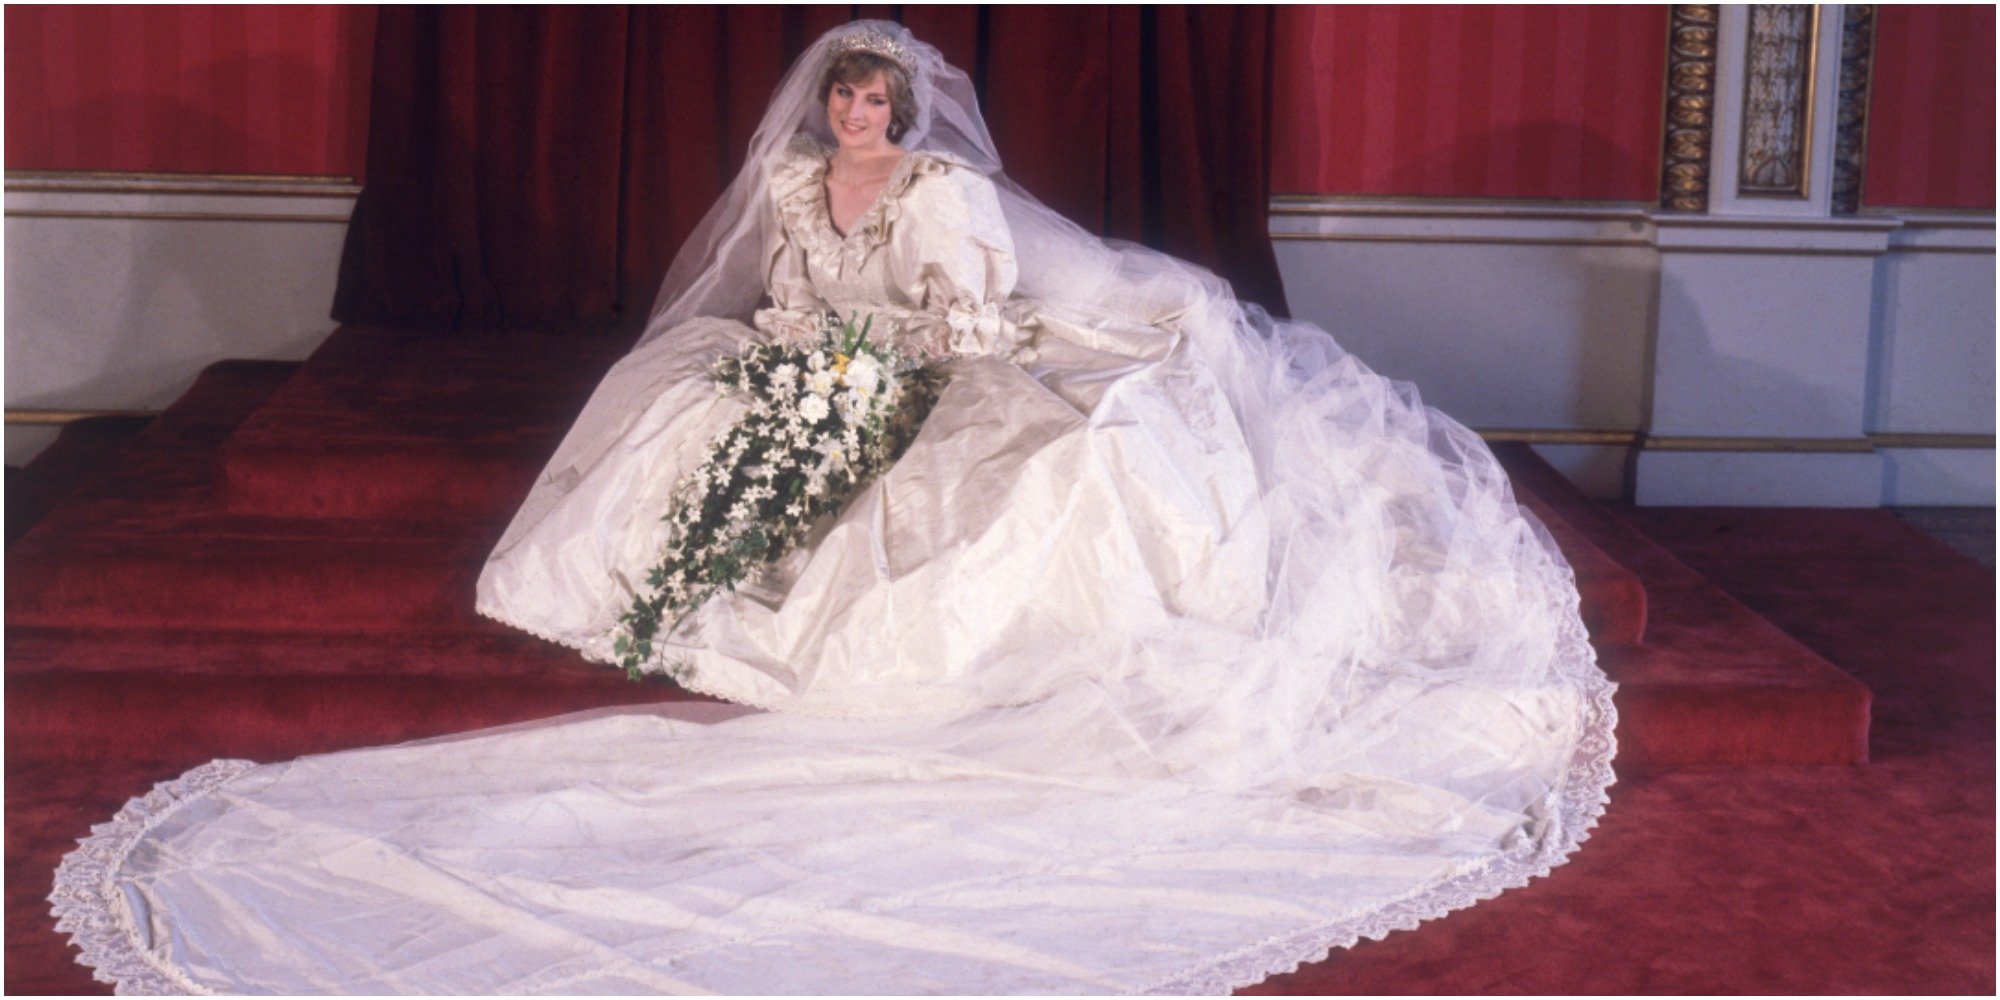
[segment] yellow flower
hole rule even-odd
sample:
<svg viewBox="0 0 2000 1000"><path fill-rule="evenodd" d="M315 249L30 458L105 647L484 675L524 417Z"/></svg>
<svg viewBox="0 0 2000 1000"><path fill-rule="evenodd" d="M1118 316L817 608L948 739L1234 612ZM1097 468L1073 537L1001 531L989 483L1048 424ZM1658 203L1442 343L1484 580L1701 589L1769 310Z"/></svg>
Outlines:
<svg viewBox="0 0 2000 1000"><path fill-rule="evenodd" d="M836 353L834 357L833 370L837 373L844 375L847 367L851 359L846 354Z"/></svg>

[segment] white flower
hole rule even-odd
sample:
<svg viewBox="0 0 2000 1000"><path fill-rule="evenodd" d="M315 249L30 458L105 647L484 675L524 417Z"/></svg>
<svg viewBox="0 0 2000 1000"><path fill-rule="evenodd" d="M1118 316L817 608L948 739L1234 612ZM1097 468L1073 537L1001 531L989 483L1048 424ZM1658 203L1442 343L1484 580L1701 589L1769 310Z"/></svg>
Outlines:
<svg viewBox="0 0 2000 1000"><path fill-rule="evenodd" d="M823 394L816 394L805 398L800 404L798 412L808 421L817 422L824 419L829 413L828 403Z"/></svg>
<svg viewBox="0 0 2000 1000"><path fill-rule="evenodd" d="M833 391L835 386L835 374L828 370L817 370L808 379L808 385L814 396L823 397L829 396Z"/></svg>
<svg viewBox="0 0 2000 1000"><path fill-rule="evenodd" d="M867 354L860 354L851 360L845 372L844 379L849 388L863 396L871 395L879 388L882 372L879 362L873 357Z"/></svg>

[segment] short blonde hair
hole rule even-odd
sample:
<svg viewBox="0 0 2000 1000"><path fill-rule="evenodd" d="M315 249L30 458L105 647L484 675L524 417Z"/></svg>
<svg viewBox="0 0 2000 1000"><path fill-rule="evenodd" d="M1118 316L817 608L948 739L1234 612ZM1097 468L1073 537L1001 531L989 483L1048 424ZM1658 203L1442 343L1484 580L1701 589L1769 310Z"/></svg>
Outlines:
<svg viewBox="0 0 2000 1000"><path fill-rule="evenodd" d="M882 74L890 104L891 120L886 132L891 142L899 142L915 123L917 109L907 70L893 60L867 51L849 50L837 54L830 59L819 88L819 100L824 106L836 82L852 86L858 85L878 73Z"/></svg>

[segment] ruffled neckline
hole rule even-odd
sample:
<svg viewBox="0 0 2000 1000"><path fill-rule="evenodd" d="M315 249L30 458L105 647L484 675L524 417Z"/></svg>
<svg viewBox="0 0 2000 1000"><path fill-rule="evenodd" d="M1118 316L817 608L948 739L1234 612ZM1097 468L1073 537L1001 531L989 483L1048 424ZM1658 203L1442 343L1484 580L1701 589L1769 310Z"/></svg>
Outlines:
<svg viewBox="0 0 2000 1000"><path fill-rule="evenodd" d="M825 182L831 149L810 136L801 134L788 145L784 159L772 175L773 196L781 217L794 240L804 248L810 260L825 269L839 271L843 263L858 268L869 252L887 242L893 225L900 215L902 195L917 177L944 171L946 160L942 155L920 150L909 151L899 160L881 191L844 236L834 227Z"/></svg>

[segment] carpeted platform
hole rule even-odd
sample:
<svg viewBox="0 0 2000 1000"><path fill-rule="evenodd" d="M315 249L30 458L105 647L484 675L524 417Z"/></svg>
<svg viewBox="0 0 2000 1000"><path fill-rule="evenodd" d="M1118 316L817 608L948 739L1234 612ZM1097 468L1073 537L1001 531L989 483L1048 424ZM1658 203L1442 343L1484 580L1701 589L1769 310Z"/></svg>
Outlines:
<svg viewBox="0 0 2000 1000"><path fill-rule="evenodd" d="M618 673L472 615L472 586L481 560L598 376L625 348L623 337L462 339L346 328L294 373L220 367L7 549L8 989L68 991L87 988L40 903L56 860L87 827L154 782L218 755L272 759L472 729L590 707L690 697L669 684L628 684ZM1577 568L1588 621L1608 672L1621 682L1621 776L1680 768L1862 761L1867 755L1869 689L1574 489L1525 448L1501 448L1522 500L1542 518ZM1614 792L1639 798L1659 784L1650 780ZM1619 797L1607 833L1624 821ZM1846 775L1841 769L1771 772Z"/></svg>
<svg viewBox="0 0 2000 1000"><path fill-rule="evenodd" d="M77 663L115 663L126 705L181 704L189 673L232 679L242 711L212 712L209 726L226 746L233 727L267 733L254 707L302 698L369 697L295 675L328 673L318 639L289 647L262 641L260 659L218 652L269 632L342 637L370 668L399 685L445 684L451 723L391 699L367 710L373 736L409 739L519 718L522 689L537 689L547 713L639 699L612 672L592 670L473 614L472 592L481 561L598 377L626 349L627 335L454 337L352 327L337 332L305 364L274 383L270 370L222 365L8 552L9 688L34 692L33 709L10 710L9 725L39 738L112 706L101 668ZM1623 684L1620 773L1685 765L1848 762L1865 759L1868 691L1606 516L1524 446L1500 448L1524 502L1544 520L1577 569L1585 616L1607 671ZM352 733L301 723L274 753L302 754L350 744ZM504 674L519 678L507 692L481 682Z"/></svg>
<svg viewBox="0 0 2000 1000"><path fill-rule="evenodd" d="M152 418L143 416L100 416L80 419L65 426L54 443L36 458L36 473L28 476L10 465L6 471L5 540L9 545L46 517L74 491L106 464L105 459L146 429Z"/></svg>
<svg viewBox="0 0 2000 1000"><path fill-rule="evenodd" d="M1770 764L1836 764L1867 760L1870 691L1856 679L1776 627L1582 493L1524 445L1500 445L1495 450L1531 509L1587 538L1599 554L1643 582L1648 618L1642 643L1593 627L1593 641L1605 671L1620 684L1619 774L1666 768ZM1571 545L1565 544L1587 595L1593 579Z"/></svg>

